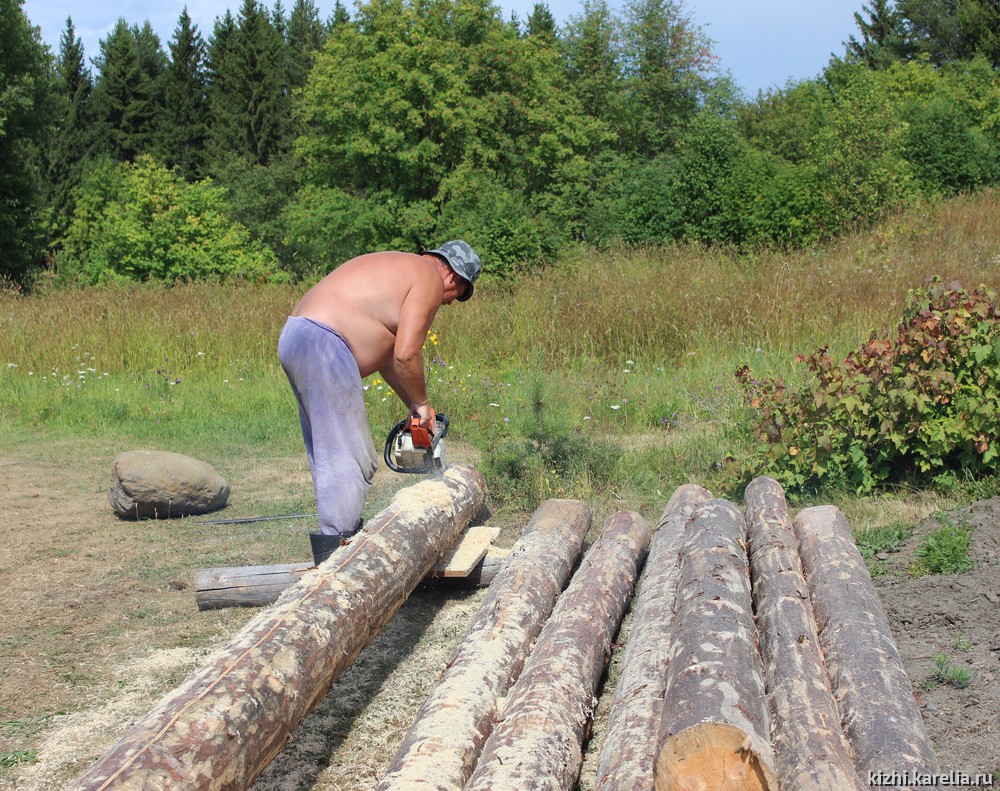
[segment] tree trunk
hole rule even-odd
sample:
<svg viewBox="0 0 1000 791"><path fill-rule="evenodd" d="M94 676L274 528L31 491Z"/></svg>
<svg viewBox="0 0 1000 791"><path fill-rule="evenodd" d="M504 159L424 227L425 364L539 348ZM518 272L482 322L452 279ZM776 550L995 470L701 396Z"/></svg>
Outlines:
<svg viewBox="0 0 1000 791"><path fill-rule="evenodd" d="M219 652L134 725L124 738L71 785L72 789L247 789L280 751L300 723L365 646L372 639L480 509L485 501L485 483L478 470L457 464L440 476L404 489L345 546L334 552L321 566L284 592L277 603L252 621Z"/></svg>
<svg viewBox="0 0 1000 791"><path fill-rule="evenodd" d="M298 563L261 566L225 567L199 570L195 575L194 581L196 602L200 611L242 606L249 607L265 606L276 601L284 590L294 584L309 571L316 568L314 563L305 561ZM438 576L432 570L418 586L419 590L469 589L489 586L503 566L509 550L492 547L466 577Z"/></svg>
<svg viewBox="0 0 1000 791"><path fill-rule="evenodd" d="M818 639L816 625L783 490L775 480L761 476L750 483L745 492L747 530L754 608L757 616L772 726L772 745L778 778L782 787L804 791L847 791L867 788L856 775L849 746L845 740Z"/></svg>
<svg viewBox="0 0 1000 791"><path fill-rule="evenodd" d="M770 744L761 659L757 647L757 634L752 614L743 517L735 506L724 500L713 499L701 504L694 512L681 553L674 622L654 787L659 791L702 788L761 789L777 788Z"/></svg>
<svg viewBox="0 0 1000 791"><path fill-rule="evenodd" d="M605 741L598 761L596 787L597 791L652 791L654 784L654 768L663 703L680 549L686 534L686 527L696 506L712 496L708 490L692 484L685 484L676 490L667 505L652 539L634 608L633 620L608 716Z"/></svg>
<svg viewBox="0 0 1000 791"><path fill-rule="evenodd" d="M623 511L610 517L559 601L511 692L465 791L530 791L534 789L572 789L577 781L582 762L582 743L596 703L594 695L610 654L611 642L632 596L636 579L650 541L650 528L638 514Z"/></svg>
<svg viewBox="0 0 1000 791"><path fill-rule="evenodd" d="M297 582L309 571L317 567L310 561L301 563L203 569L196 572L194 580L196 602L200 611L242 606L251 607L269 605L277 600L283 591Z"/></svg>
<svg viewBox="0 0 1000 791"><path fill-rule="evenodd" d="M550 500L540 505L517 543L449 663L442 680L423 703L414 722L377 787L379 791L402 791L462 789L473 769L497 716L497 709L522 670L529 653L575 564L592 519L589 508L582 502L570 500Z"/></svg>
<svg viewBox="0 0 1000 791"><path fill-rule="evenodd" d="M939 770L907 676L875 590L844 515L831 505L802 509L793 524L815 615L820 645L823 650L834 695L838 701L844 732L855 753L855 768L865 782L870 773L910 772L935 773Z"/></svg>

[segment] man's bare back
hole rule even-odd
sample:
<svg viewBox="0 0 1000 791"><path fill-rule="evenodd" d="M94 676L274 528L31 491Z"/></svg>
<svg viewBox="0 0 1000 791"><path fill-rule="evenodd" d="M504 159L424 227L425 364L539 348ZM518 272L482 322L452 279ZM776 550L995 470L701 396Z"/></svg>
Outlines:
<svg viewBox="0 0 1000 791"><path fill-rule="evenodd" d="M355 356L362 378L378 371L409 408L424 418L429 410L424 380L422 346L439 306L448 304L463 293L466 283L434 255L389 251L367 254L351 259L330 273L304 295L291 314L320 322L341 334Z"/></svg>

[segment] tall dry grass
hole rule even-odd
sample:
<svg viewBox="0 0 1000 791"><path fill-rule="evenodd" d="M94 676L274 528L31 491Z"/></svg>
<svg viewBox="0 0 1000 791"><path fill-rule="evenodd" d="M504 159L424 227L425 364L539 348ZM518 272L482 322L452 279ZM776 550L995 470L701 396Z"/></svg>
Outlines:
<svg viewBox="0 0 1000 791"><path fill-rule="evenodd" d="M909 209L871 231L855 233L824 249L746 254L687 245L660 248L584 250L504 290L484 283L472 302L442 308L433 326L438 344L428 344L429 388L433 404L453 418L453 434L488 453L506 441L516 463L520 441L545 434L553 443L569 436L618 437L627 434L656 435L654 443L616 441L621 452L638 460L620 477L646 481L652 464L661 487L676 478L709 483L720 458L739 455L747 443L732 373L744 361L762 373L803 376L793 357L823 344L842 354L873 331L894 326L908 291L933 276L1000 289L1000 195L989 192ZM286 451L299 443L293 403L274 351L285 316L305 287L208 284L67 290L40 289L31 295L0 294L0 423L40 431L124 434L153 444L165 437L196 446L247 443ZM377 436L399 419L401 406L382 383L371 381L368 413ZM576 484L558 476L547 483L554 494L568 494ZM553 467L543 458L535 472L546 477ZM711 426L710 436L683 430L692 426Z"/></svg>

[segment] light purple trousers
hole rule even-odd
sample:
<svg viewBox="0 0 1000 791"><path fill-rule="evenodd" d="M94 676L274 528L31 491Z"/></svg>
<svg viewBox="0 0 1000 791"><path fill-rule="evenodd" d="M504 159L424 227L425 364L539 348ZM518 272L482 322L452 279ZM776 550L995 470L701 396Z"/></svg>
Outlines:
<svg viewBox="0 0 1000 791"><path fill-rule="evenodd" d="M320 323L303 317L289 317L279 338L278 356L298 402L301 427L318 509L321 533L332 535L353 532L359 524L366 494L371 485L378 461L368 423L361 378L357 363L347 343L339 333Z"/></svg>

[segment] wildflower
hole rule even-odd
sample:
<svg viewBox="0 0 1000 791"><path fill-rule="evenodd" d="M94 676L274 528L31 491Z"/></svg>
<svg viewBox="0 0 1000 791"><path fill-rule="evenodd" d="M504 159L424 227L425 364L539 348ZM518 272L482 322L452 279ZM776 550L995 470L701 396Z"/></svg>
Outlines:
<svg viewBox="0 0 1000 791"><path fill-rule="evenodd" d="M794 456L798 454L799 452L799 448L795 446L791 446L790 448L789 446L789 455Z"/></svg>
<svg viewBox="0 0 1000 791"><path fill-rule="evenodd" d="M635 364L633 360L626 360L626 365L631 366Z"/></svg>
<svg viewBox="0 0 1000 791"><path fill-rule="evenodd" d="M584 421L588 421L592 418L589 415L588 416L584 416L583 419Z"/></svg>
<svg viewBox="0 0 1000 791"><path fill-rule="evenodd" d="M497 403L490 403L489 406L494 407L498 407L501 406Z"/></svg>
<svg viewBox="0 0 1000 791"><path fill-rule="evenodd" d="M7 365L8 368L15 368L19 367L18 364L10 362Z"/></svg>
<svg viewBox="0 0 1000 791"><path fill-rule="evenodd" d="M617 404L613 404L615 405L611 405L611 409L614 410L619 410L621 407L621 405Z"/></svg>

